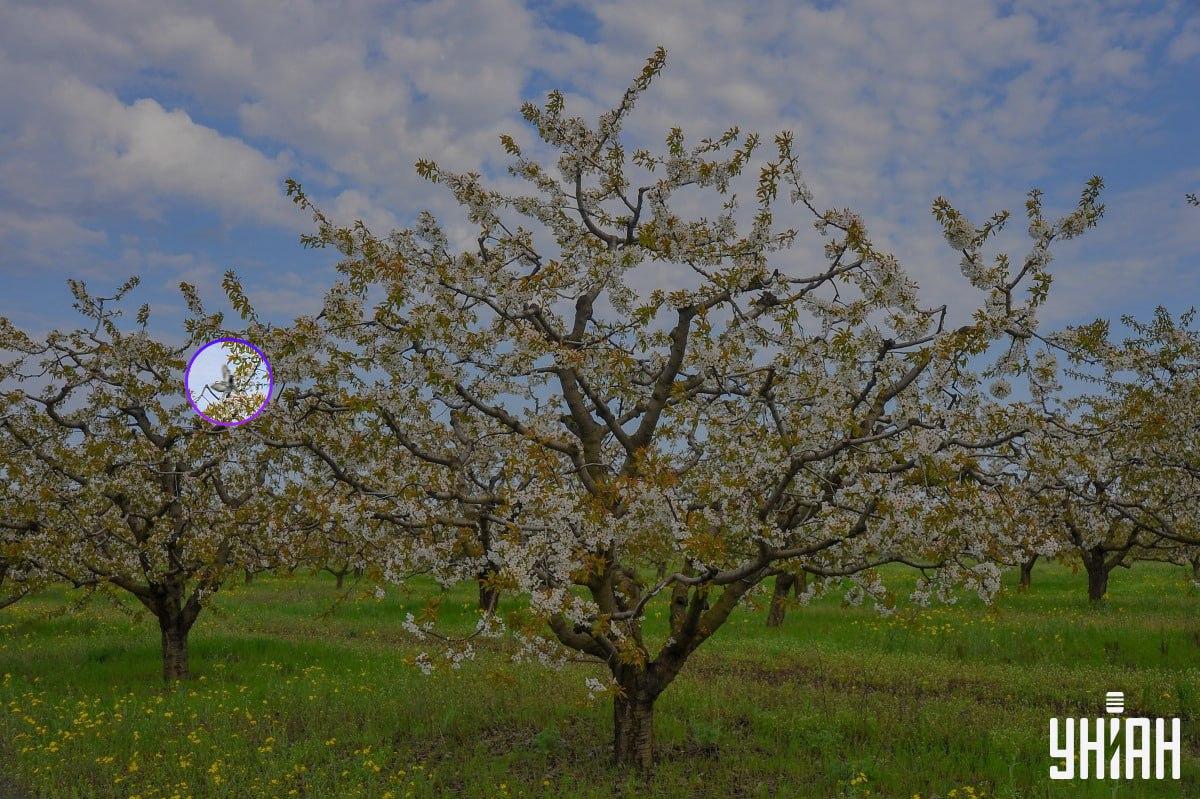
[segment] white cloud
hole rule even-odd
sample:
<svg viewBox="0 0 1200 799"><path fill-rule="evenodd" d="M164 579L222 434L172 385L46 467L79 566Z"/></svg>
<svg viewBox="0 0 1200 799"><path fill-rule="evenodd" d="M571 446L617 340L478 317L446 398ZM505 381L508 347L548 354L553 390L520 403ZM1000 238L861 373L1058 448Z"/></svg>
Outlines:
<svg viewBox="0 0 1200 799"><path fill-rule="evenodd" d="M1029 184L1064 180L1062 163L1077 164L1107 141L1152 131L1159 120L1136 107L1140 93L1157 79L1158 53L1179 63L1200 53L1200 25L1176 2L1149 11L1106 0L859 1L811 4L772 0L736 5L714 0L603 0L578 6L596 21L587 40L548 27L518 0L431 0L417 4L290 2L286 4L120 0L32 5L0 0L0 68L9 79L0 89L0 129L12 142L0 155L0 206L10 219L69 219L86 232L97 207L127 206L136 214L152 215L171 203L217 212L227 221L290 227L306 224L278 195L283 175L298 176L337 218L387 227L423 206L445 211L449 199L413 176L412 163L429 156L454 169L492 169L497 162L496 135L521 130L516 110L529 82L569 86L570 110L592 115L615 101L654 45L670 48L669 67L631 123L630 134L639 143L659 143L666 128L679 123L694 137L713 135L733 123L769 135L783 126L795 130L800 155L821 203L862 209L879 243L896 251L938 299L965 296L927 207L934 196L943 193L977 217L1021 202ZM1081 165L1073 186L1106 164Z"/></svg>
<svg viewBox="0 0 1200 799"><path fill-rule="evenodd" d="M1196 235L1198 210L1184 203L1184 194L1200 183L1200 167L1193 167L1145 184L1118 188L1106 197L1106 216L1097 230L1070 246L1072 256L1066 269L1060 270L1051 299L1052 319L1059 321L1106 315L1105 309L1115 307L1120 311L1141 306L1164 305L1176 311L1193 304L1200 293L1200 239Z"/></svg>
<svg viewBox="0 0 1200 799"><path fill-rule="evenodd" d="M1173 62L1181 63L1191 60L1200 54L1200 17L1194 17L1185 24L1183 28L1170 44L1167 51L1169 57Z"/></svg>
<svg viewBox="0 0 1200 799"><path fill-rule="evenodd" d="M219 104L237 96L247 77L253 75L256 68L252 48L248 43L236 41L230 34L220 29L212 18L189 14L168 12L160 16L150 15L134 28L138 51L144 59L187 79L196 91L205 93L209 99Z"/></svg>
<svg viewBox="0 0 1200 799"><path fill-rule="evenodd" d="M588 5L600 23L596 43L573 41L548 65L554 74L586 74L568 107L590 111L613 102L641 59L659 42L671 53L666 73L633 123L632 133L643 141L657 141L666 127L677 123L694 136L709 135L735 121L768 135L783 126L797 131L797 151L821 204L863 210L877 243L896 252L920 280L928 300L966 307L975 299L957 274L957 261L928 212L931 199L942 193L977 220L1004 206L1020 211L1026 188L1049 181L1062 185L1062 162L1076 163L1103 143L1152 123L1130 109L1151 76L1146 52L1160 45L1176 26L1169 9L1136 18L1113 7L1087 3L899 2L863 0L816 6L765 1L729 14L729 5L716 2L641 3L636 0L613 0ZM1084 164L1069 179L1072 196L1088 176L1109 166L1098 161ZM1012 255L1019 258L1025 243L1016 235ZM1058 268L1073 268L1065 257Z"/></svg>
<svg viewBox="0 0 1200 799"><path fill-rule="evenodd" d="M83 253L87 248L104 244L108 238L104 232L85 227L66 215L55 213L17 213L0 209L0 243L7 248L25 253L28 261L42 265L46 265L68 253Z"/></svg>
<svg viewBox="0 0 1200 799"><path fill-rule="evenodd" d="M282 197L281 182L289 163L285 156L270 158L236 138L223 135L194 121L184 109L167 110L154 99L144 97L127 105L113 95L70 78L51 89L47 111L58 121L66 151L73 156L81 174L89 178L98 197L126 202L143 214L154 215L156 204L165 198L190 200L218 210L237 221L281 223L293 218L289 203Z"/></svg>

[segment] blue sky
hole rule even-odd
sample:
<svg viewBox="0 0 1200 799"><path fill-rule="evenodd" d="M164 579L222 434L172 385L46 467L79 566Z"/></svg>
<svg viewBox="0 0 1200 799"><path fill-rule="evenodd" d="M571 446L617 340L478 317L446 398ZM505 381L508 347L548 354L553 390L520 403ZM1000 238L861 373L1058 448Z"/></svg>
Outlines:
<svg viewBox="0 0 1200 799"><path fill-rule="evenodd" d="M301 250L296 238L309 224L283 197L282 180L295 176L340 221L363 218L378 228L406 223L419 208L450 214L446 195L416 178L411 166L418 157L500 176L499 133L531 141L516 112L521 101L557 86L568 90L568 106L591 116L615 101L655 44L667 45L670 63L628 129L636 143L657 142L676 123L697 139L734 124L766 134L789 127L820 205L856 208L865 215L877 241L896 252L933 302L965 297L953 255L942 242L928 206L940 194L980 220L1001 206L1020 211L1026 188L1043 187L1051 210L1067 209L1092 173L1106 178L1108 215L1094 234L1059 249L1047 324L1148 311L1158 303L1179 310L1200 298L1200 210L1184 204L1184 193L1200 189L1200 4L1194 2L855 0L843 3L604 0L592 3L430 0L419 3L214 2L201 4L140 0L60 3L0 1L0 312L35 333L71 321L66 277L81 277L98 291L139 273L144 281L134 300L151 302L162 326L182 314L177 281L195 282L207 300L218 303L223 270L237 269L262 315L280 321L314 310L331 275L329 255ZM1003 243L1021 253L1020 225Z"/></svg>

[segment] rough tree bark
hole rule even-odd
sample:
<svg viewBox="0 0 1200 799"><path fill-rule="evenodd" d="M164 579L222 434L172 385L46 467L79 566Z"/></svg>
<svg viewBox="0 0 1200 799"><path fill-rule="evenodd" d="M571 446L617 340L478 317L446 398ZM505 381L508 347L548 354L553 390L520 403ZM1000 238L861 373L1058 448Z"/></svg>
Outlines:
<svg viewBox="0 0 1200 799"><path fill-rule="evenodd" d="M188 633L191 627L178 619L167 619L159 618L160 626L164 681L169 683L190 677L188 658Z"/></svg>
<svg viewBox="0 0 1200 799"><path fill-rule="evenodd" d="M494 572L491 570L486 570L479 575L478 582L478 610L485 612L492 612L498 607L499 597L499 590L492 586L490 580Z"/></svg>
<svg viewBox="0 0 1200 799"><path fill-rule="evenodd" d="M148 603L158 619L160 628L163 680L168 683L190 678L188 652L188 635L199 613L199 602L194 596L184 604L180 593L166 593Z"/></svg>
<svg viewBox="0 0 1200 799"><path fill-rule="evenodd" d="M490 613L498 607L499 597L499 590L495 587L493 580L497 573L495 566L486 561L483 567L476 576L478 584L478 609L484 613ZM490 524L485 520L481 519L478 525L479 541L483 552L487 553L490 549L491 545Z"/></svg>
<svg viewBox="0 0 1200 799"><path fill-rule="evenodd" d="M1109 575L1116 566L1127 566L1125 559L1132 548L1139 544L1136 532L1125 529L1115 521L1110 527L1106 540L1111 542L1117 539L1119 534L1124 533L1118 546L1107 544L1085 545L1085 538L1075 520L1071 502L1064 503L1066 525L1073 542L1079 549L1081 559L1088 576L1088 598L1094 604L1102 602L1107 592Z"/></svg>
<svg viewBox="0 0 1200 799"><path fill-rule="evenodd" d="M766 623L768 627L777 627L781 625L786 615L788 594L794 590L795 596L799 598L807 589L807 573L802 572L798 577L789 573L782 573L776 576L774 591L769 609Z"/></svg>
<svg viewBox="0 0 1200 799"><path fill-rule="evenodd" d="M1102 601L1107 593L1109 575L1115 564L1107 561L1103 550L1098 547L1091 550L1085 551L1081 557L1088 576L1088 598L1094 604Z"/></svg>
<svg viewBox="0 0 1200 799"><path fill-rule="evenodd" d="M781 625L786 613L786 604L788 596L791 592L795 577L789 573L781 573L775 577L774 589L766 622L768 627L777 627Z"/></svg>
<svg viewBox="0 0 1200 799"><path fill-rule="evenodd" d="M614 762L619 767L645 772L653 767L655 748L653 728L654 706L657 699L681 671L691 654L725 623L744 595L758 584L766 574L759 573L749 575L724 587L716 600L710 602L710 586L700 586L693 590L683 584L677 584L672 591L670 614L672 636L654 660L642 659L633 664L620 662L615 651L606 651L596 638L583 629L569 630L563 620L552 620L552 627L564 643L607 660L618 690L614 696L613 713L614 727L613 740ZM647 655L639 625L635 625L630 634L643 658Z"/></svg>
<svg viewBox="0 0 1200 799"><path fill-rule="evenodd" d="M120 587L133 593L138 599L158 620L160 629L163 680L168 684L190 677L188 654L188 635L200 613L203 595L214 593L219 587L219 582L203 582L185 598L186 583L179 579L152 582L148 585L137 585L128 580L117 578L112 581Z"/></svg>
<svg viewBox="0 0 1200 799"><path fill-rule="evenodd" d="M615 675L619 688L613 704L614 737L613 742L614 760L617 765L645 772L652 769L655 751L653 727L654 703L669 681L660 678L650 671L633 667L619 667Z"/></svg>
<svg viewBox="0 0 1200 799"><path fill-rule="evenodd" d="M1039 556L1035 554L1025 561L1020 564L1020 577L1019 586L1020 590L1025 590L1029 588L1031 584L1031 577L1034 566Z"/></svg>

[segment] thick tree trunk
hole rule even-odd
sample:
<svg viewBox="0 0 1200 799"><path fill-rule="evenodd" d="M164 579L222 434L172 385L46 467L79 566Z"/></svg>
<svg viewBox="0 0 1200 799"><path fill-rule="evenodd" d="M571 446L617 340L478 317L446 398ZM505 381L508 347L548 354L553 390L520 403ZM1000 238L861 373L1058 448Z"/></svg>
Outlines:
<svg viewBox="0 0 1200 799"><path fill-rule="evenodd" d="M1025 590L1029 588L1031 584L1031 577L1034 566L1039 556L1035 554L1030 558L1020 564L1020 579L1019 586L1020 590Z"/></svg>
<svg viewBox="0 0 1200 799"><path fill-rule="evenodd" d="M170 683L190 677L188 658L188 636L191 625L178 616L168 616L164 614L159 617L161 637L163 676L165 682Z"/></svg>
<svg viewBox="0 0 1200 799"><path fill-rule="evenodd" d="M655 702L681 668L686 658L685 654L669 662L660 662L649 671L630 666L618 665L612 674L619 689L613 699L613 746L614 762L617 768L645 773L653 768L655 756L653 721Z"/></svg>
<svg viewBox="0 0 1200 799"><path fill-rule="evenodd" d="M786 615L786 605L788 597L796 580L795 576L789 573L781 573L775 577L774 590L766 622L768 627L777 627L781 625Z"/></svg>
<svg viewBox="0 0 1200 799"><path fill-rule="evenodd" d="M798 599L807 589L807 572L801 572L799 576L785 573L777 575L771 603L768 613L767 622L767 627L776 627L781 625L786 615L788 593L793 591Z"/></svg>
<svg viewBox="0 0 1200 799"><path fill-rule="evenodd" d="M1099 603L1104 599L1107 593L1108 576L1108 572L1102 568L1088 572L1088 590L1089 600L1094 603Z"/></svg>
<svg viewBox="0 0 1200 799"><path fill-rule="evenodd" d="M487 556L491 548L490 523L485 519L481 519L478 526L480 548L485 558L482 568L476 575L478 586L478 609L485 614L493 612L498 608L499 598L499 590L491 583L497 573L495 565L488 560Z"/></svg>
<svg viewBox="0 0 1200 799"><path fill-rule="evenodd" d="M1192 576L1193 581L1200 584L1200 557L1191 560Z"/></svg>
<svg viewBox="0 0 1200 799"><path fill-rule="evenodd" d="M499 590L481 580L478 589L478 607L480 611L487 612L494 612L498 606L499 598Z"/></svg>
<svg viewBox="0 0 1200 799"><path fill-rule="evenodd" d="M478 593L478 610L484 613L494 612L498 607L500 592L493 582L498 570L491 564L488 564L476 574Z"/></svg>
<svg viewBox="0 0 1200 799"><path fill-rule="evenodd" d="M614 761L617 766L642 771L648 771L653 767L654 751L653 720L653 709L654 699L640 693L629 697L618 696L614 698Z"/></svg>
<svg viewBox="0 0 1200 799"><path fill-rule="evenodd" d="M340 590L343 588L344 583L344 579L346 575L346 571L342 570L334 573L336 580L336 588Z"/></svg>
<svg viewBox="0 0 1200 799"><path fill-rule="evenodd" d="M1103 552L1096 554L1084 554L1083 561L1088 577L1088 598L1093 603L1098 603L1102 601L1107 593L1108 582L1111 566L1105 563Z"/></svg>
<svg viewBox="0 0 1200 799"><path fill-rule="evenodd" d="M670 619L672 636L656 659L650 660L642 641L640 625L635 621L626 634L636 647L637 659L607 657L617 689L613 699L613 741L614 761L618 767L645 772L653 768L655 752L653 724L654 702L679 674L690 655L723 625L742 598L766 576L766 568L749 577L725 586L715 600L710 601L708 585L692 589L681 583L672 589ZM612 644L589 633L585 625L572 626L563 616L551 617L550 625L562 643L599 658L609 655ZM601 583L592 586L594 595L600 596Z"/></svg>

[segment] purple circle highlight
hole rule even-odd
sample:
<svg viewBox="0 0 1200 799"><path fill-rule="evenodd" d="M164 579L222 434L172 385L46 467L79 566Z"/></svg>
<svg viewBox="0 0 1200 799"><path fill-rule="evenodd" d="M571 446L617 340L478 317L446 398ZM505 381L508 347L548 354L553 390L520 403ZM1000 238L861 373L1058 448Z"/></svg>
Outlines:
<svg viewBox="0 0 1200 799"><path fill-rule="evenodd" d="M244 339L233 337L225 337L208 341L192 355L185 369L184 380L185 395L193 411L203 419L213 425L225 427L236 427L252 421L260 416L265 410L270 401L274 386L273 369L269 360L263 351L256 345ZM231 421L222 421L209 417L198 407L191 394L188 383L188 379L193 365L198 357L211 346L228 343L245 345L255 352L267 368L268 385L263 402L255 412L244 419Z"/></svg>

